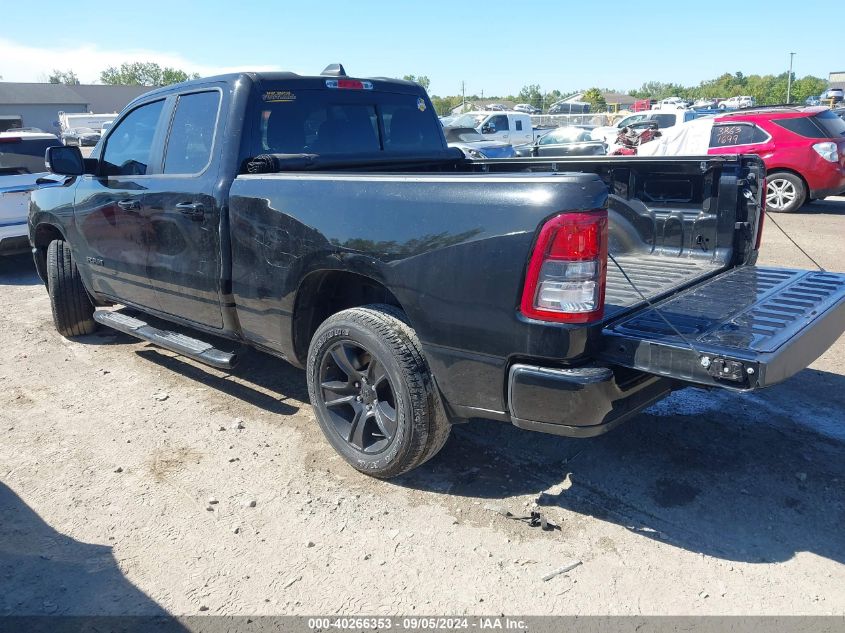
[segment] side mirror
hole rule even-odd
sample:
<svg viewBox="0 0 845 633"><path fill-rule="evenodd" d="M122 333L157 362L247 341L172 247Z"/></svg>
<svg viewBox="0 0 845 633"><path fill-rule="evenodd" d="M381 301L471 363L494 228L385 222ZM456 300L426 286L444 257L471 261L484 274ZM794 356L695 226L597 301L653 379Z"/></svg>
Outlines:
<svg viewBox="0 0 845 633"><path fill-rule="evenodd" d="M494 132L494 128L489 124L486 124L482 126L481 130L482 134L490 134Z"/></svg>
<svg viewBox="0 0 845 633"><path fill-rule="evenodd" d="M61 145L57 146L48 147L45 154L45 165L50 172L55 174L67 176L79 176L85 174L85 164L79 147Z"/></svg>

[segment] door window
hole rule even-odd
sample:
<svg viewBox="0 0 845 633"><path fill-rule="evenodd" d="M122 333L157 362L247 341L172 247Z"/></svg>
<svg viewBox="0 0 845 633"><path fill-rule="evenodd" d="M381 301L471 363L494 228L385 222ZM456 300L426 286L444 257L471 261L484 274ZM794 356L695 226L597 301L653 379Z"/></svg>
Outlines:
<svg viewBox="0 0 845 633"><path fill-rule="evenodd" d="M132 175L143 175L148 173L154 137L165 100L159 100L139 107L128 114L117 126L108 137L102 161L104 176Z"/></svg>
<svg viewBox="0 0 845 633"><path fill-rule="evenodd" d="M179 96L170 131L165 154L164 174L195 174L203 171L210 161L220 99L220 92L214 91L195 93Z"/></svg>
<svg viewBox="0 0 845 633"><path fill-rule="evenodd" d="M516 122L515 120L515 130L518 131L522 131L523 129L522 122L521 120L517 120Z"/></svg>
<svg viewBox="0 0 845 633"><path fill-rule="evenodd" d="M659 129L663 129L674 126L676 123L676 116L673 114L657 114L652 116L651 120L655 121L657 124Z"/></svg>
<svg viewBox="0 0 845 633"><path fill-rule="evenodd" d="M495 132L508 131L509 129L508 118L505 114L492 117L488 124L492 127Z"/></svg>
<svg viewBox="0 0 845 633"><path fill-rule="evenodd" d="M710 142L710 148L736 146L756 144L766 142L770 138L767 133L755 125L749 124L730 124L726 125L714 125L711 131Z"/></svg>

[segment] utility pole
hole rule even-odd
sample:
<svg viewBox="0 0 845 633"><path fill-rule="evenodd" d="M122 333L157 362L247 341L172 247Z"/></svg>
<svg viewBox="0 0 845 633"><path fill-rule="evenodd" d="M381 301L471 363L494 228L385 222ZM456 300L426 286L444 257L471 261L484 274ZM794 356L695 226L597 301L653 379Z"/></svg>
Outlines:
<svg viewBox="0 0 845 633"><path fill-rule="evenodd" d="M792 76L793 62L793 58L796 53L794 52L789 52L790 60L788 78L787 91L787 95L786 102L791 104L791 90Z"/></svg>
<svg viewBox="0 0 845 633"><path fill-rule="evenodd" d="M464 111L466 106L465 85L465 81L463 80L461 81L462 99L462 107L461 111L463 112Z"/></svg>

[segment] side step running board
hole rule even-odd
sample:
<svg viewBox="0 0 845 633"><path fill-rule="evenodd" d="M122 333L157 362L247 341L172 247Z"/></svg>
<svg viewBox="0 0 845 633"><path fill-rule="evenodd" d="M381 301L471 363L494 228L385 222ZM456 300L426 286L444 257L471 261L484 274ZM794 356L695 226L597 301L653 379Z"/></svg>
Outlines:
<svg viewBox="0 0 845 633"><path fill-rule="evenodd" d="M237 354L224 352L203 341L174 332L156 328L141 320L118 312L96 310L93 316L94 320L103 325L193 359L199 362L221 369L230 369L234 367L237 361Z"/></svg>

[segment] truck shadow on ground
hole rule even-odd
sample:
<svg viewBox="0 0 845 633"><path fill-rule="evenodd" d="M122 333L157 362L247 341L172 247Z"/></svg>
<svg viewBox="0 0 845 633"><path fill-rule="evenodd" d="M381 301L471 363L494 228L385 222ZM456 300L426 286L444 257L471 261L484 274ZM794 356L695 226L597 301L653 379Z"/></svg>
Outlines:
<svg viewBox="0 0 845 633"><path fill-rule="evenodd" d="M74 631L99 629L98 617L113 616L112 625L119 624L119 630L138 631L182 631L186 630L159 605L125 578L110 547L81 542L57 532L7 486L0 482L0 616L14 619L0 622L0 629L17 621L16 630ZM138 620L126 616L145 616Z"/></svg>
<svg viewBox="0 0 845 633"><path fill-rule="evenodd" d="M188 362L180 357L160 353L153 345L148 348L137 351L137 355L170 371L176 372L183 376L271 413L283 415L292 415L299 410L298 402L294 403L289 399L308 402L308 397L304 373L283 361L262 353L250 351L235 368L227 372L217 371Z"/></svg>
<svg viewBox="0 0 845 633"><path fill-rule="evenodd" d="M233 369L225 371L206 366L120 332L101 327L95 333L75 340L87 345L143 345L134 351L138 356L167 370L268 412L283 415L292 415L299 410L299 402L308 401L304 373L283 360L256 350L243 350L238 363ZM197 333L189 329L148 316L143 316L131 309L121 309L120 312L133 316L138 316L154 326L175 331L190 336L199 336L205 341L221 349L231 351L239 345L235 342Z"/></svg>
<svg viewBox="0 0 845 633"><path fill-rule="evenodd" d="M444 450L428 464L396 481L399 485L472 498L493 499L515 514L525 514L523 495L530 495L540 506L555 507L621 525L636 533L692 551L730 560L759 563L786 561L801 551L845 563L845 459L845 433L834 428L842 425L845 408L845 376L808 369L778 388L752 396L697 390L681 391L610 433L593 439L568 439L522 431L507 424L481 421L458 427Z"/></svg>
<svg viewBox="0 0 845 633"><path fill-rule="evenodd" d="M29 253L11 256L0 256L0 285L17 286L37 285L42 283L35 269L32 257Z"/></svg>

